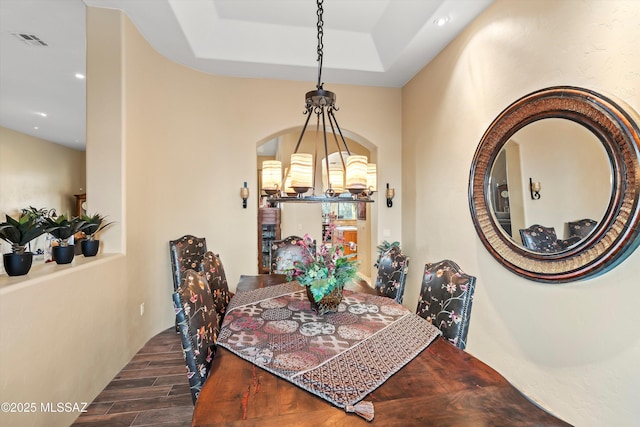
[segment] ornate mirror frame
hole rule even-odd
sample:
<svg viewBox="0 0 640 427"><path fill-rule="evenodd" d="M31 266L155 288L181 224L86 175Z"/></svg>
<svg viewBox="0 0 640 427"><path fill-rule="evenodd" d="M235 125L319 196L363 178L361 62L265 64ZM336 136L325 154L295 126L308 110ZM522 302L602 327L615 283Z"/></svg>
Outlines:
<svg viewBox="0 0 640 427"><path fill-rule="evenodd" d="M599 275L611 269L624 260L640 243L640 211L639 206L640 184L640 132L638 115L630 107L590 90L568 86L561 86L543 89L524 96L507 107L491 124L483 136L476 150L472 163L469 182L469 203L474 226L484 246L506 268L523 277L540 282L559 283L578 280ZM487 189L492 166L501 149L517 131L528 124L546 118L562 118L571 120L591 130L602 143L611 163L612 179L612 194L604 216L592 233L576 245L558 253L546 254L533 252L517 245L501 228L492 212L492 207Z"/></svg>

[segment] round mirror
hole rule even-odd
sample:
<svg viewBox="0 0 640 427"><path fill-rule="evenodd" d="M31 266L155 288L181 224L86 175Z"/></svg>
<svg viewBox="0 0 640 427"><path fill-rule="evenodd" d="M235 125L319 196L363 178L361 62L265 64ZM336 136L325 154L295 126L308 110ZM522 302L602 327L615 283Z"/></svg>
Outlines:
<svg viewBox="0 0 640 427"><path fill-rule="evenodd" d="M640 244L638 224L640 220L639 204L640 184L638 114L619 102L589 90L573 87L553 87L532 93L514 102L497 117L486 131L474 155L469 184L469 201L474 225L484 245L497 260L515 273L533 280L548 282L566 282L603 273L625 259Z"/></svg>

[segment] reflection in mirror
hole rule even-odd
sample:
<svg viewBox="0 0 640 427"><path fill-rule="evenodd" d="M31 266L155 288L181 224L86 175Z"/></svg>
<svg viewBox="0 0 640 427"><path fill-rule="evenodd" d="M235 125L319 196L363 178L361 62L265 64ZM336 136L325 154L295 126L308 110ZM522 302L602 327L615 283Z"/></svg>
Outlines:
<svg viewBox="0 0 640 427"><path fill-rule="evenodd" d="M581 239L570 239L573 233L569 230L568 223L590 218L599 223L606 212L612 193L612 170L610 161L602 143L589 129L570 120L559 118L547 118L529 124L515 133L500 150L492 166L486 190L495 219L504 233L521 246L528 248L523 242L520 231L537 224L554 229L557 239L565 242L546 252L554 252L566 249L578 244ZM541 198L533 199L529 189L531 177L542 185Z"/></svg>

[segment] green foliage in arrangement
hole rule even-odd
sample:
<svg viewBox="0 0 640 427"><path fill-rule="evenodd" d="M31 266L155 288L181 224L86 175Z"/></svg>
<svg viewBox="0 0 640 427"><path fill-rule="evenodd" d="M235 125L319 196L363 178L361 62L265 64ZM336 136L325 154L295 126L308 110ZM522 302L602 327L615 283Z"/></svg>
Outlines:
<svg viewBox="0 0 640 427"><path fill-rule="evenodd" d="M300 285L309 287L315 301L319 302L323 297L329 294L337 287L342 287L356 276L358 268L358 262L354 259L354 255L344 255L344 248L342 244L334 244L329 246L325 240L314 252L311 248L314 243L310 236L306 235L297 243L306 249L303 261L296 261L294 265L287 273L287 280L296 280Z"/></svg>
<svg viewBox="0 0 640 427"><path fill-rule="evenodd" d="M68 239L79 231L80 231L85 222L81 218L73 217L69 219L64 215L61 215L55 218L49 217L44 217L44 223L45 231L55 238L61 246L68 246Z"/></svg>
<svg viewBox="0 0 640 427"><path fill-rule="evenodd" d="M105 223L106 217L96 213L90 216L85 214L81 216L81 220L84 221L84 225L82 225L81 229L87 236L90 240L94 240L97 233L114 223L112 222Z"/></svg>

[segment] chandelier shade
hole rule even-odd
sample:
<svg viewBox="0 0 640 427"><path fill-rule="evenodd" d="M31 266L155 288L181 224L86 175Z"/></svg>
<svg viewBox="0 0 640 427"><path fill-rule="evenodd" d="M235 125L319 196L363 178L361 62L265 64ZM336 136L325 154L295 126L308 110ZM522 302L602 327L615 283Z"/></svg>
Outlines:
<svg viewBox="0 0 640 427"><path fill-rule="evenodd" d="M367 186L367 156L353 155L348 157L347 156L346 167L346 188L351 192L356 194L364 191Z"/></svg>
<svg viewBox="0 0 640 427"><path fill-rule="evenodd" d="M280 189L282 178L282 169L281 162L277 160L265 160L262 164L262 187L264 191L268 194L272 195L277 193Z"/></svg>
<svg viewBox="0 0 640 427"><path fill-rule="evenodd" d="M344 192L344 168L341 161L340 163L333 162L333 163L329 162L329 172L327 173L326 165L323 161L322 167L323 181L323 185L325 194L330 194L333 196L338 196Z"/></svg>
<svg viewBox="0 0 640 427"><path fill-rule="evenodd" d="M377 167L375 163L368 163L367 168L367 191L371 193L376 192L377 190Z"/></svg>
<svg viewBox="0 0 640 427"><path fill-rule="evenodd" d="M313 155L306 153L295 153L291 155L291 187L298 193L303 193L309 190L313 185Z"/></svg>
<svg viewBox="0 0 640 427"><path fill-rule="evenodd" d="M290 196L294 196L297 194L293 188L291 182L291 173L287 173L286 176L284 186L284 193Z"/></svg>

